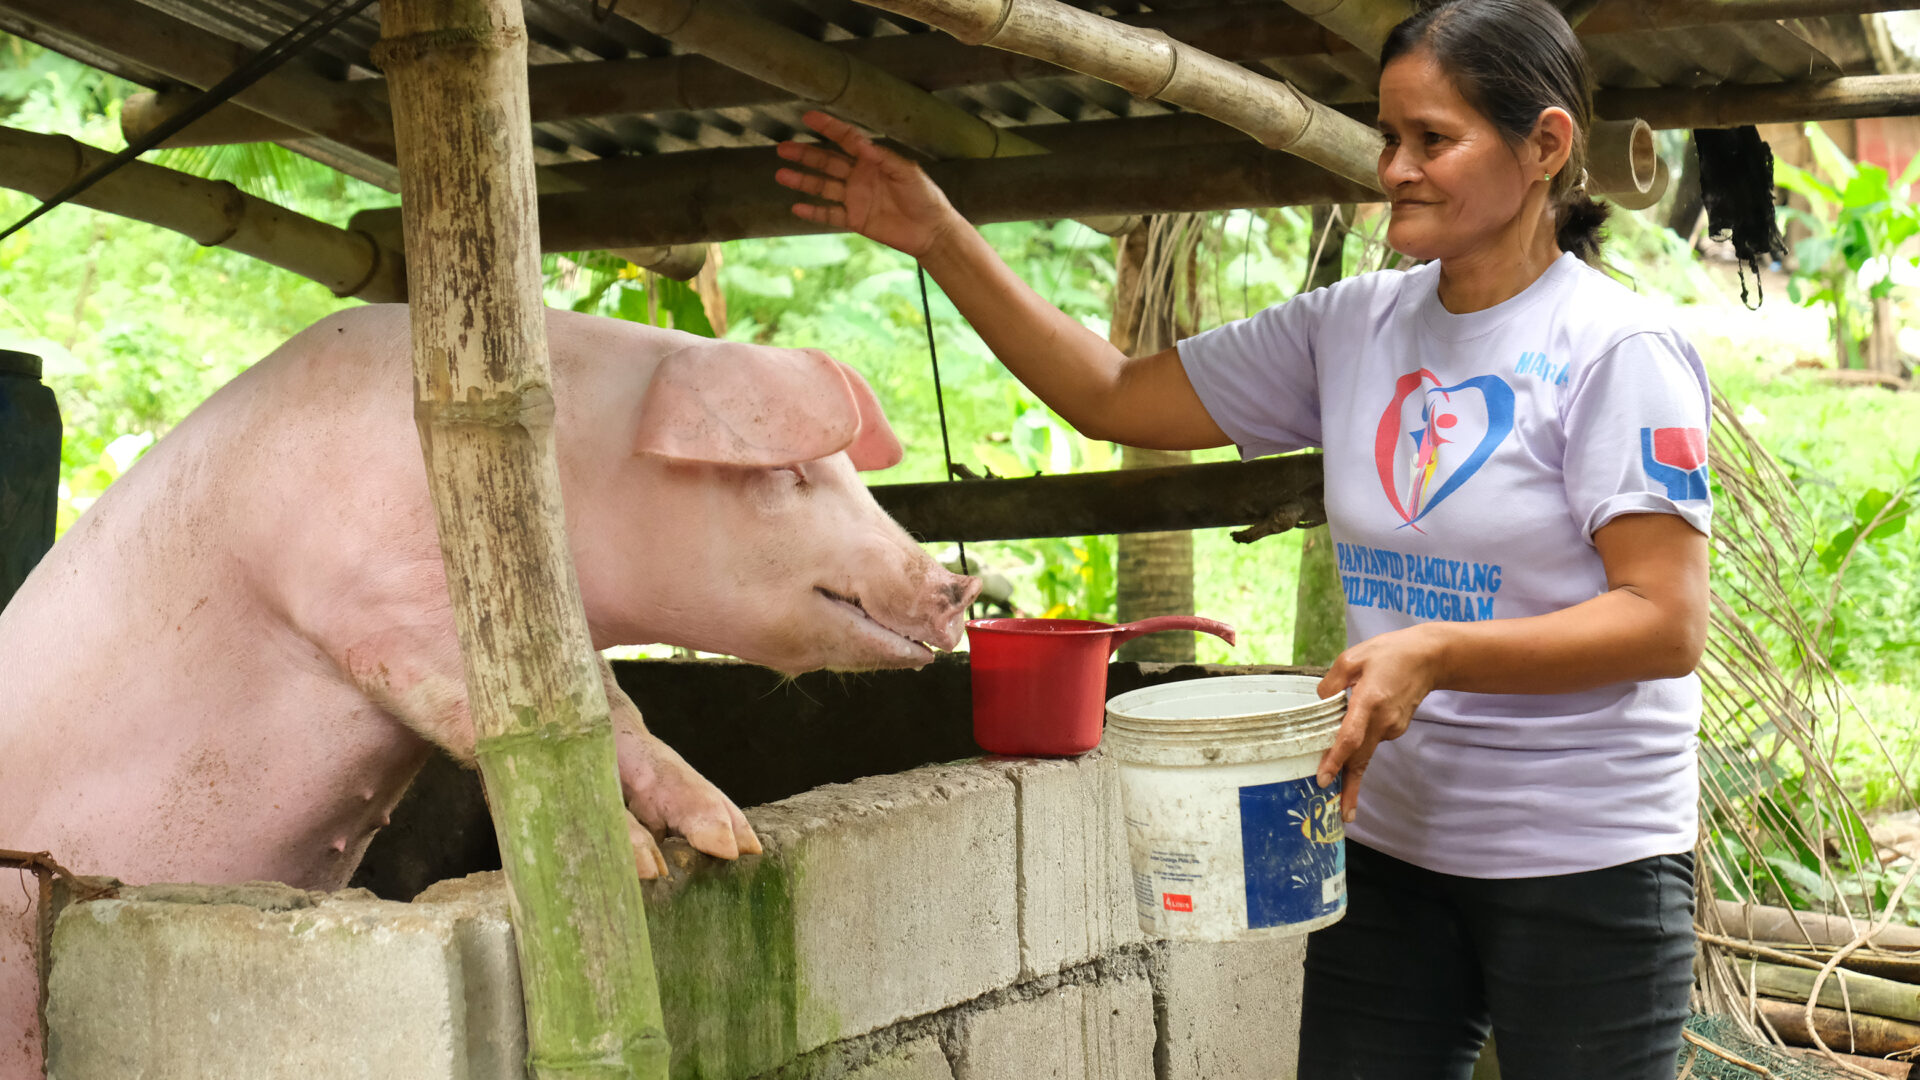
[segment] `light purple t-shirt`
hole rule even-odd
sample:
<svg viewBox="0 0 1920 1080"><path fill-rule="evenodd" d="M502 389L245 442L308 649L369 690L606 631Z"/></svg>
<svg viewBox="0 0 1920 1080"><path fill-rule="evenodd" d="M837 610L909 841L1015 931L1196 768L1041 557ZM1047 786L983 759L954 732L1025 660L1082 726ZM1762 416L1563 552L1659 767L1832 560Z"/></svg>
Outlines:
<svg viewBox="0 0 1920 1080"><path fill-rule="evenodd" d="M1349 642L1423 622L1523 617L1561 610L1606 592L1605 573L1590 536L1618 514L1674 513L1705 534L1711 518L1704 445L1711 412L1705 372L1697 353L1651 304L1568 253L1522 293L1490 309L1456 316L1438 302L1438 265L1357 276L1179 343L1185 370L1210 414L1248 458L1312 447L1325 450L1326 505L1346 594ZM1691 675L1557 695L1498 695L1437 691L1425 698L1405 736L1380 746L1367 773L1350 836L1393 856L1443 873L1495 879L1580 872L1693 848L1697 825L1696 737L1701 706L1698 678Z"/></svg>

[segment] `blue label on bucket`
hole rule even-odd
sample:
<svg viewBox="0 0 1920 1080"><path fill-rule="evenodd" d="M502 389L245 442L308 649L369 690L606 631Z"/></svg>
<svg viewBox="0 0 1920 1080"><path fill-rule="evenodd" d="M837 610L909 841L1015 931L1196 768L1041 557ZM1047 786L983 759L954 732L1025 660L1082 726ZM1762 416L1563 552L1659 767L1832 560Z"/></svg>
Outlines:
<svg viewBox="0 0 1920 1080"><path fill-rule="evenodd" d="M1278 783L1239 788L1248 928L1259 929L1307 921L1336 911L1344 900L1344 830L1340 815L1340 782L1322 789L1312 776Z"/></svg>

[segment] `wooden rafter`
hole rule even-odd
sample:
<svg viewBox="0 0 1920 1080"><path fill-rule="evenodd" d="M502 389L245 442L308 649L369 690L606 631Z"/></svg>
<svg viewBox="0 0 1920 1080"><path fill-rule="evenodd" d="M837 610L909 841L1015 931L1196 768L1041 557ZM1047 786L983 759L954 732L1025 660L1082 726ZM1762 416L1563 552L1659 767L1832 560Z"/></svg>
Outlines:
<svg viewBox="0 0 1920 1080"><path fill-rule="evenodd" d="M1180 147L1181 172L1169 173L1162 158L1130 152L1037 155L995 160L959 160L931 163L927 171L964 215L977 224L1018 220L1111 217L1133 214L1375 200L1378 193L1290 155L1241 140ZM791 214L792 194L770 179L781 161L768 149L681 152L632 162L623 172L632 185L540 197L542 249L564 251L642 244L680 244L830 231ZM362 211L351 226L383 237L398 224L398 210Z"/></svg>
<svg viewBox="0 0 1920 1080"><path fill-rule="evenodd" d="M881 506L915 537L926 542L957 540L962 542L1180 530L1234 526L1264 526L1263 535L1324 521L1321 454L1313 453L1242 462L1228 462L1028 478L874 486L871 490Z"/></svg>
<svg viewBox="0 0 1920 1080"><path fill-rule="evenodd" d="M983 159L1045 154L1044 147L974 115L902 79L786 27L752 14L733 0L614 0L613 12L669 40L788 91L936 159ZM1129 223L1119 218L1086 222L1101 232L1122 232Z"/></svg>

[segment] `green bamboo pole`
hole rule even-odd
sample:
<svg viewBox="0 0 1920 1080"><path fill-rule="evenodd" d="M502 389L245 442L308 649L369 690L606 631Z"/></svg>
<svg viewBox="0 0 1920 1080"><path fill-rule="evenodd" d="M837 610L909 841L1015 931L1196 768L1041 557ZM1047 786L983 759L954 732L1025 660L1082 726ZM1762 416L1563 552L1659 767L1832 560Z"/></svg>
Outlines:
<svg viewBox="0 0 1920 1080"><path fill-rule="evenodd" d="M1346 646L1345 598L1328 526L1321 525L1302 532L1302 549L1298 578L1292 662L1298 666L1329 666ZM1353 204L1337 207L1316 207L1312 213L1310 263L1303 291L1326 287L1341 279L1344 273L1343 252L1347 226L1355 211Z"/></svg>
<svg viewBox="0 0 1920 1080"><path fill-rule="evenodd" d="M417 416L464 663L479 762L511 892L528 1025L531 1075L539 1080L665 1079L669 1060L642 901L618 786L609 714L568 548L552 429L553 407L542 301L526 71L527 32L518 0L385 0L377 58L391 86L409 258Z"/></svg>

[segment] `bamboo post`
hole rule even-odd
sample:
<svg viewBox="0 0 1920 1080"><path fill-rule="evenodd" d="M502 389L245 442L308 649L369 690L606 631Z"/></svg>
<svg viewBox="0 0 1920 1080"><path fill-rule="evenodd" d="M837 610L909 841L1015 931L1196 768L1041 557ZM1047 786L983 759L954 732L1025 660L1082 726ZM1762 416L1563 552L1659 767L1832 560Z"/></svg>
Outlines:
<svg viewBox="0 0 1920 1080"><path fill-rule="evenodd" d="M1195 266L1200 229L1197 220L1183 214L1149 217L1119 240L1110 341L1126 355L1145 356L1170 348L1192 328L1182 323L1192 318L1192 302L1182 306L1180 292L1197 289ZM1194 538L1191 531L1120 533L1115 544L1115 620L1126 624L1150 617L1195 613ZM1121 661L1191 663L1198 655L1194 633L1141 635L1121 645L1115 655ZM1128 446L1122 448L1122 468L1132 470L1189 465L1192 452L1156 450Z"/></svg>
<svg viewBox="0 0 1920 1080"><path fill-rule="evenodd" d="M406 282L401 258L366 232L340 229L243 193L228 182L208 180L138 161L129 163L74 198L72 202L183 233L199 243L238 251L326 285L339 296L384 303L406 299ZM46 135L0 126L0 185L46 198L112 155L62 135Z"/></svg>
<svg viewBox="0 0 1920 1080"><path fill-rule="evenodd" d="M669 1062L642 900L619 792L609 714L568 548L552 429L553 409L537 246L533 163L526 83L526 29L519 0L385 0L376 59L390 78L410 250L416 411L463 657L477 753L510 889L527 1013L532 1077L665 1079Z"/></svg>
<svg viewBox="0 0 1920 1080"><path fill-rule="evenodd" d="M1347 644L1346 599L1329 527L1323 524L1304 531L1297 581L1292 663L1303 666L1330 666ZM1309 269L1301 292L1331 286L1344 276L1344 245L1355 207L1350 204L1339 207L1315 207L1311 217Z"/></svg>
<svg viewBox="0 0 1920 1080"><path fill-rule="evenodd" d="M862 0L871 6L930 24L967 43L1013 51L1113 83L1144 99L1157 99L1206 115L1244 132L1268 148L1285 150L1377 191L1376 167L1381 143L1380 133L1302 94L1288 83L1267 78L1160 33L1130 26L1056 0Z"/></svg>

